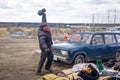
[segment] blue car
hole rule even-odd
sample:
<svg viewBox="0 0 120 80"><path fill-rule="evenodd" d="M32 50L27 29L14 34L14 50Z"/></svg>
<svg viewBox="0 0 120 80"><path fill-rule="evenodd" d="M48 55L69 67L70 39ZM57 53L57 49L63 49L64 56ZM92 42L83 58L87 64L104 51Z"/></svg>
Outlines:
<svg viewBox="0 0 120 80"><path fill-rule="evenodd" d="M120 33L106 32L76 32L72 34L70 38L67 42L55 44L52 46L52 50L54 55L54 59L52 60L57 61L62 61L66 63L74 63L72 64L82 63L95 60L99 58L104 59L113 58L117 61L120 61Z"/></svg>

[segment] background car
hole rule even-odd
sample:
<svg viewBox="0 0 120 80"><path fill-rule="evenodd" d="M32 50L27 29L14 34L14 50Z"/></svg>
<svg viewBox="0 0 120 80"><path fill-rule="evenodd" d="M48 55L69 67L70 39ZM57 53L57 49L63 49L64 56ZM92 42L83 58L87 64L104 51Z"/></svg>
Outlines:
<svg viewBox="0 0 120 80"><path fill-rule="evenodd" d="M116 26L118 27L111 28L110 31L115 32L119 32L120 34L120 26Z"/></svg>

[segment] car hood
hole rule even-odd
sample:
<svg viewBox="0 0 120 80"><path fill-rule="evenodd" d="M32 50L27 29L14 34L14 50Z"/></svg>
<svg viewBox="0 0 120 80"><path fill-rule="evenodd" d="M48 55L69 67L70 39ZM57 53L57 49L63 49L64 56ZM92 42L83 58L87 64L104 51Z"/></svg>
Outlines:
<svg viewBox="0 0 120 80"><path fill-rule="evenodd" d="M63 43L53 44L52 48L64 50L75 49L79 49L84 47L89 44L85 44L75 43L71 43L65 42L67 43Z"/></svg>

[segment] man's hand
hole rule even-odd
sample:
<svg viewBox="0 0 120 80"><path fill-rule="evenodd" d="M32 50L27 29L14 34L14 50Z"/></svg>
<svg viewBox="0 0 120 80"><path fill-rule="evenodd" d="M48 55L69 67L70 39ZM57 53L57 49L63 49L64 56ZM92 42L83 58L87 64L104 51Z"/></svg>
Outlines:
<svg viewBox="0 0 120 80"><path fill-rule="evenodd" d="M48 48L44 50L46 51L44 52L49 52L51 50Z"/></svg>

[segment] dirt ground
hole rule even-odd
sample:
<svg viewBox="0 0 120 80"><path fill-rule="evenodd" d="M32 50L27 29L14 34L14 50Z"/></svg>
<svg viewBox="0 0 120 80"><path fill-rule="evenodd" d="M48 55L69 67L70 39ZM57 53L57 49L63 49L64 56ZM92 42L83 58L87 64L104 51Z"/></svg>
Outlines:
<svg viewBox="0 0 120 80"><path fill-rule="evenodd" d="M0 80L35 80L40 76L37 76L35 75L37 67L39 60L40 54L35 52L37 51L35 50L39 50L38 41L37 39L20 39L4 38L0 38ZM53 72L58 72L64 69L67 69L72 67L71 65L67 65L64 63L57 63L53 62L52 69L55 71ZM44 73L44 68L43 71ZM119 62L118 64L120 64Z"/></svg>
<svg viewBox="0 0 120 80"><path fill-rule="evenodd" d="M34 39L20 39L4 38L0 38L0 80L36 80L38 76L35 75L35 74L39 60L39 58L40 54L36 53L35 49L36 50L37 48L39 51L38 40ZM63 64L65 63L59 63L61 64L53 62L52 69L55 71L59 71L63 69L70 68L70 66L68 65ZM43 70L44 72L44 69Z"/></svg>

